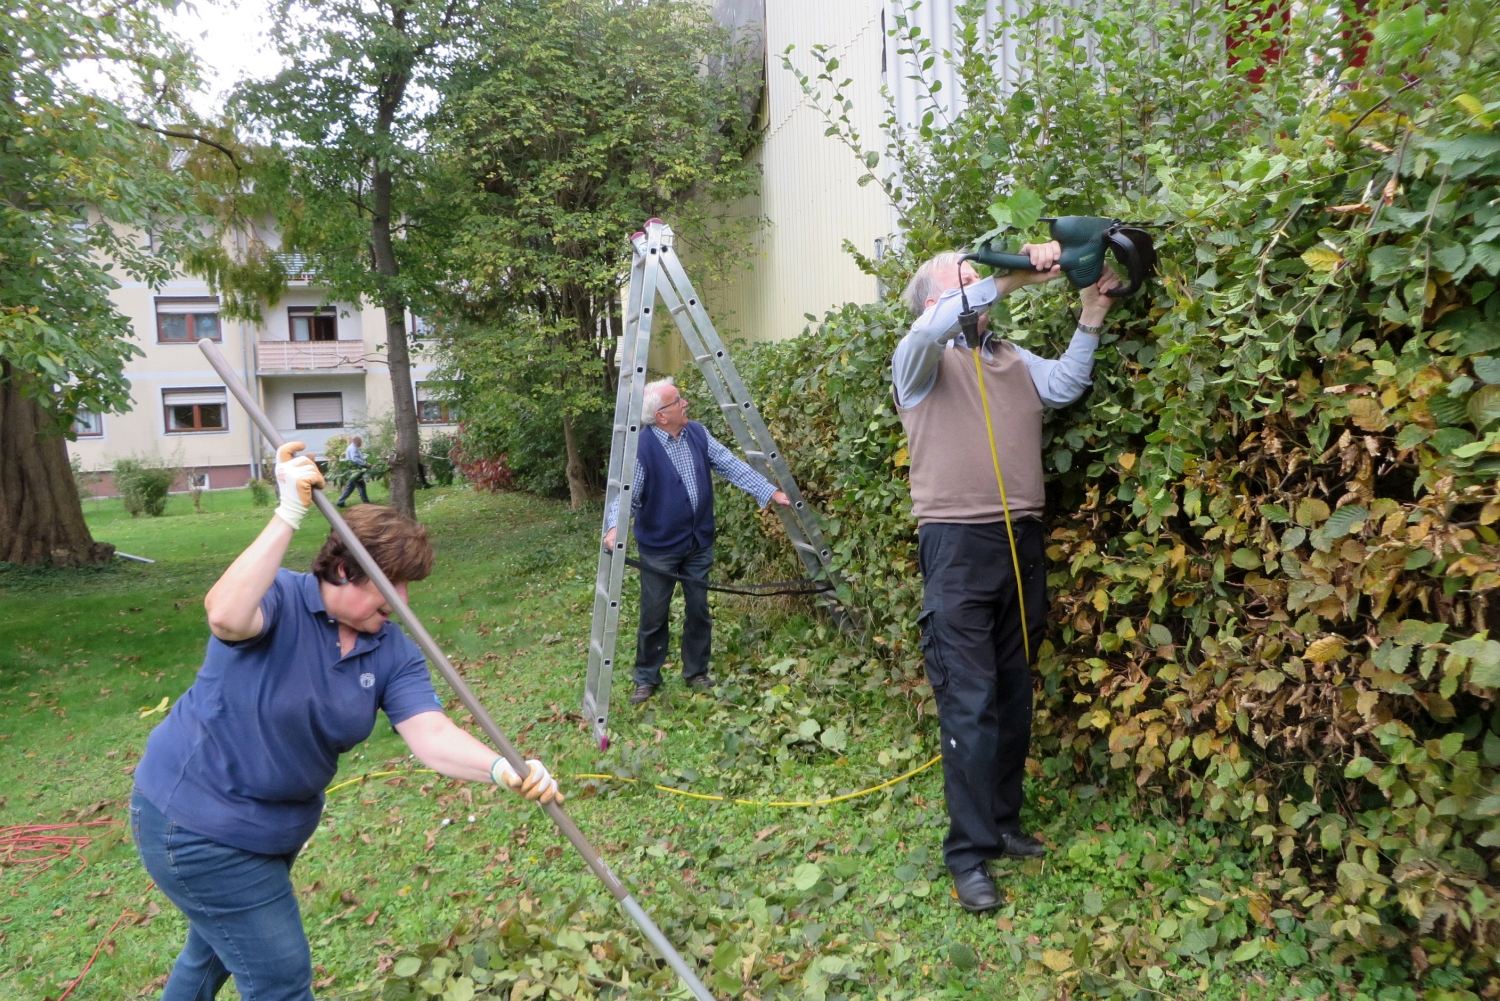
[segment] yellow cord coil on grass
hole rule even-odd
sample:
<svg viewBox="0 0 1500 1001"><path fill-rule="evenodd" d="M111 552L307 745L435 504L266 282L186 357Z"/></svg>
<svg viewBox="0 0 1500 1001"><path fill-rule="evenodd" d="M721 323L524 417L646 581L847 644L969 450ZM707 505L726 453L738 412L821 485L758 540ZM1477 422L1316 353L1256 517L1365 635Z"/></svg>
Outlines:
<svg viewBox="0 0 1500 1001"><path fill-rule="evenodd" d="M653 788L662 792L687 798L716 802L730 802L738 805L785 808L817 807L859 798L893 786L930 768L941 760L940 754L914 769L872 787L834 797L805 801L761 801L741 799L686 791L654 783ZM373 778L419 773L437 774L432 769L413 769L370 773L337 784L328 788L324 794L330 794L350 785L361 783ZM620 781L635 784L641 780L600 773L574 773L566 778Z"/></svg>

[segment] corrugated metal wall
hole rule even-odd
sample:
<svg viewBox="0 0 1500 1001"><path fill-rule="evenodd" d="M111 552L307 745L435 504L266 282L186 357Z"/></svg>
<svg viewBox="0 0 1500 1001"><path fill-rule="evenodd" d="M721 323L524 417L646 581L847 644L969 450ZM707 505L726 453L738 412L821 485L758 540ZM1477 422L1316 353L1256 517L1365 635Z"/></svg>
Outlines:
<svg viewBox="0 0 1500 1001"><path fill-rule="evenodd" d="M817 316L844 303L872 301L878 293L874 279L861 272L840 248L846 238L867 255L897 227L892 209L878 185L859 186L856 181L865 171L839 139L824 134L828 124L782 63L781 54L792 45L791 59L801 70L815 75L818 65L810 50L823 44L840 59L839 76L852 81L843 91L853 103L851 114L868 147L884 153L885 88L889 88L903 126L912 128L930 106L947 116L959 91L956 75L941 54L927 74L943 81L936 96L915 82L913 58L899 51L907 45L887 34L903 15L942 51L954 45L954 0L792 0L765 0L767 64L766 136L757 155L763 171L760 194L736 209L764 220L756 239L751 267L720 287L701 290L725 336L772 341L798 335L808 323L804 314ZM982 25L991 34L1003 15L1014 16L1025 8L1024 0L995 0ZM1000 39L999 66L1013 80L1023 73L1013 40ZM652 358L664 367L675 368L681 354L668 344Z"/></svg>
<svg viewBox="0 0 1500 1001"><path fill-rule="evenodd" d="M704 290L715 322L727 335L753 340L776 340L798 335L807 325L806 313L821 317L825 310L850 301L869 302L877 296L875 279L861 272L840 246L846 238L868 254L893 226L889 206L879 186L856 184L864 169L837 138L824 135L828 124L782 63L781 54L792 45L791 60L804 72L816 74L818 64L811 54L814 45L827 45L840 61L840 74L855 81L847 89L860 130L881 149L885 142L879 126L885 107L881 96L884 0L766 0L767 90L764 115L768 132L756 156L762 168L761 194L737 208L742 214L762 217L749 270L717 289Z"/></svg>

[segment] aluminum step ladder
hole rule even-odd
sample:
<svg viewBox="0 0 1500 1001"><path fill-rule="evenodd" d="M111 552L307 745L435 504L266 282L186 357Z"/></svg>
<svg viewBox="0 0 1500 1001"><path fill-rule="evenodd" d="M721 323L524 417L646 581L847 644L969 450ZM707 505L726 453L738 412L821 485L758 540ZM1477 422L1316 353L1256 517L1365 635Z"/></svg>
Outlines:
<svg viewBox="0 0 1500 1001"><path fill-rule="evenodd" d="M601 532L607 531L608 512L618 501L617 536L612 549L601 549L596 578L594 606L582 713L589 722L602 750L608 748L607 721L619 630L620 599L632 516L632 486L636 468L639 436L645 426L642 411L649 350L658 299L667 308L748 463L789 496L790 506L772 504L809 578L837 582L829 549L819 525L675 253L672 228L655 218L631 238L634 251L623 337L619 353L620 370ZM819 599L841 625L848 621L848 615L830 594Z"/></svg>

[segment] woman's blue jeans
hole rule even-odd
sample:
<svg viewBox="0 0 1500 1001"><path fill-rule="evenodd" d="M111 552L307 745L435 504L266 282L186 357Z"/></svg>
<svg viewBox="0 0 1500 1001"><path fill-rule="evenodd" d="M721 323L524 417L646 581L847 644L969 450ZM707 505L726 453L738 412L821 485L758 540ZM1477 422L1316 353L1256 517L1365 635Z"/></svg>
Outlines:
<svg viewBox="0 0 1500 1001"><path fill-rule="evenodd" d="M166 818L140 792L133 792L130 809L132 834L143 863L157 886L187 917L190 931L162 995L162 1001L211 1001L231 974L243 1001L312 1001L310 952L289 872L297 853L269 856L234 848L186 830Z"/></svg>

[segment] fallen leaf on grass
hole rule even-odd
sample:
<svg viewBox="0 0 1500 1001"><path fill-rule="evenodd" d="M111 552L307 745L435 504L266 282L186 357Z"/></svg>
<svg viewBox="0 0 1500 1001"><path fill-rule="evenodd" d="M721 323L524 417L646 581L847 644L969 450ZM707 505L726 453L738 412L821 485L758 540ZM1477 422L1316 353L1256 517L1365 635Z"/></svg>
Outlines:
<svg viewBox="0 0 1500 1001"><path fill-rule="evenodd" d="M1069 969L1074 965L1071 955L1063 950L1043 950L1043 964L1055 972L1061 973Z"/></svg>

